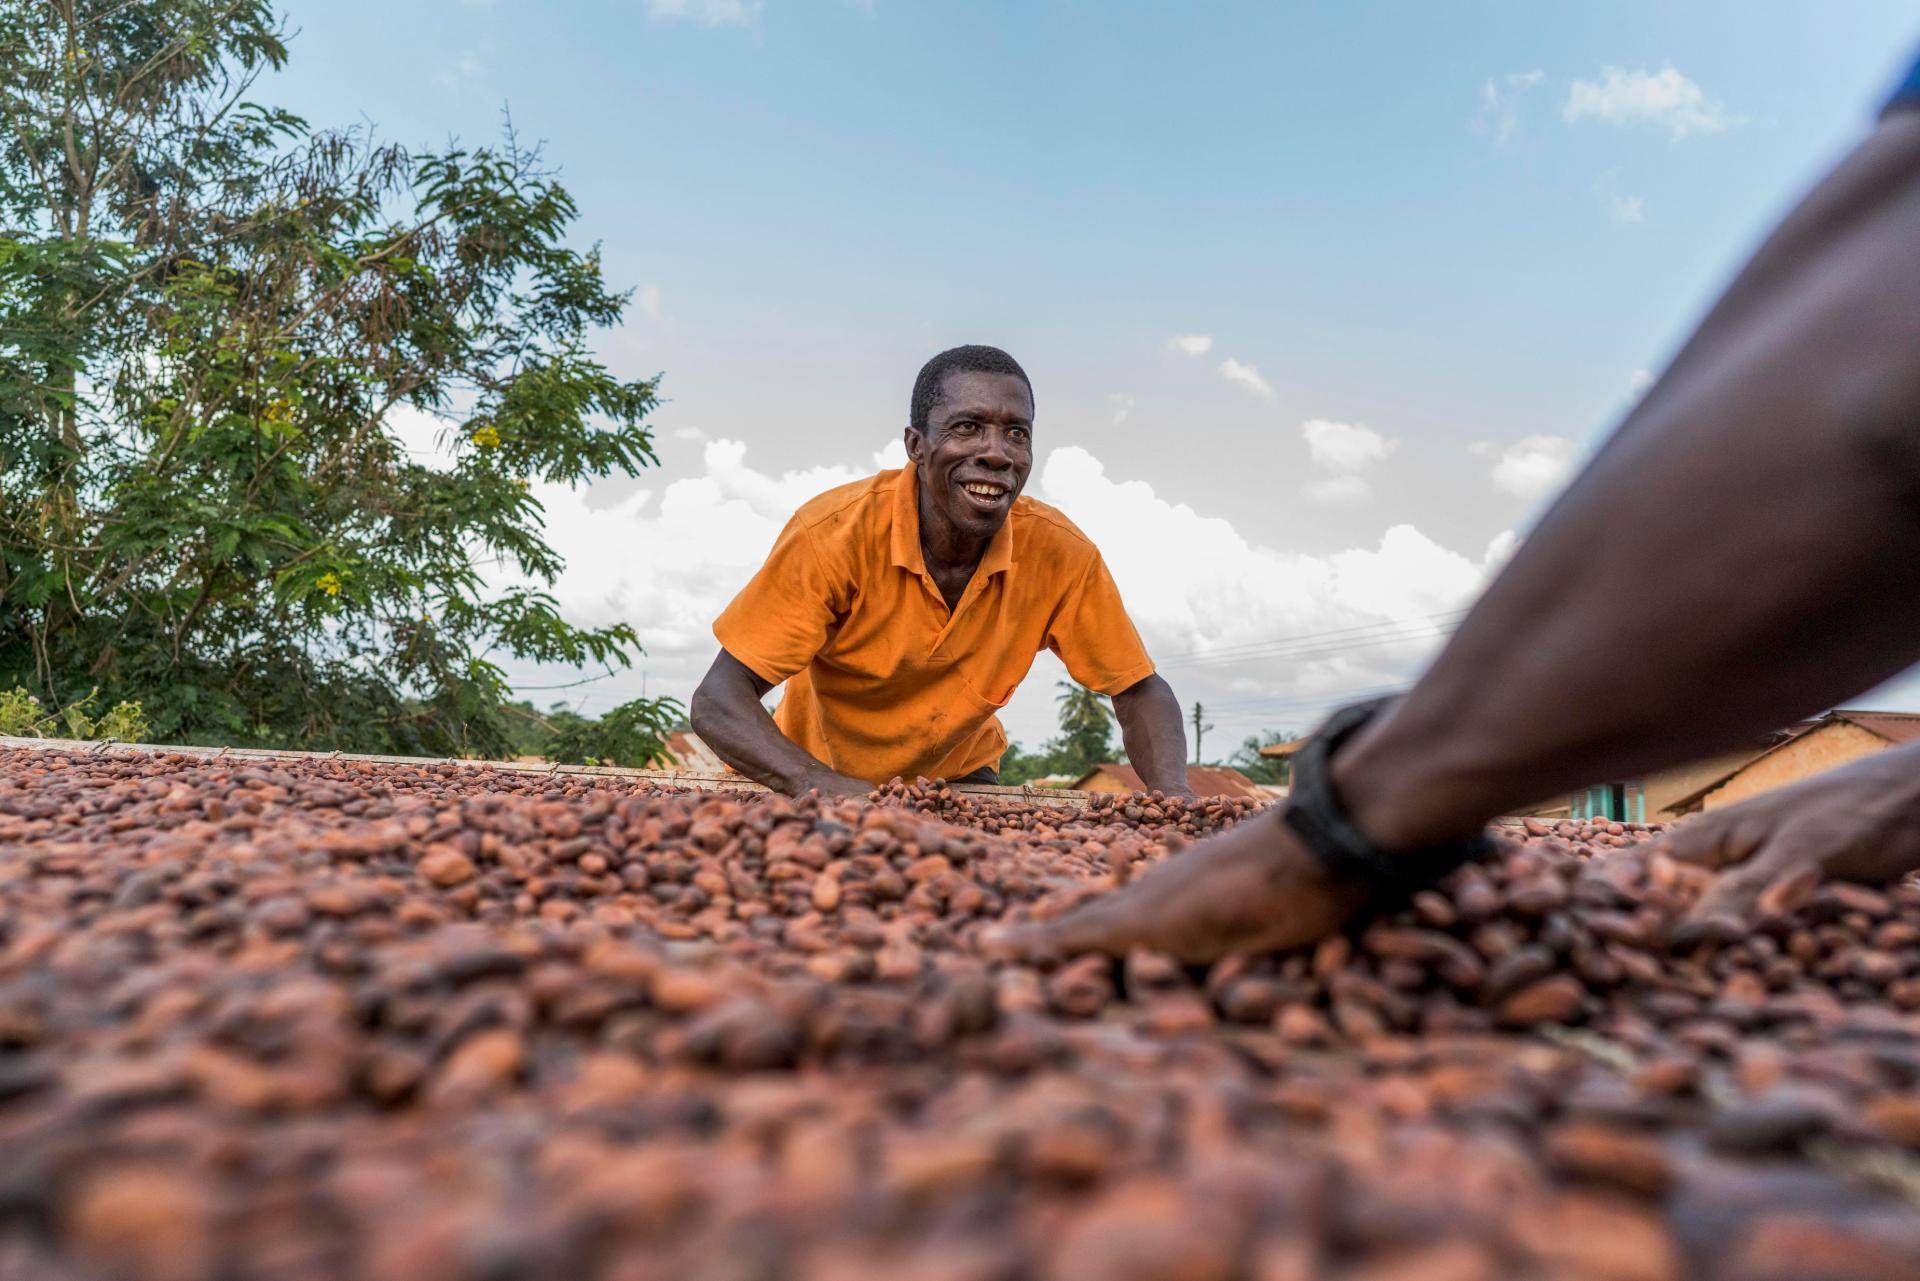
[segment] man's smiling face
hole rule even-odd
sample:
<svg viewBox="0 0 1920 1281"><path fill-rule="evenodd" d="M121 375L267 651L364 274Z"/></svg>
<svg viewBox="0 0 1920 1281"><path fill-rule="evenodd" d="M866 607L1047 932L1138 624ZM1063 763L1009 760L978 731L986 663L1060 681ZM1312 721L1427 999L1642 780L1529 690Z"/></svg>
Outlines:
<svg viewBox="0 0 1920 1281"><path fill-rule="evenodd" d="M1003 525L1032 468L1033 401L1025 380L1011 374L968 371L946 374L941 395L929 413L924 434L909 427L906 434L907 451L917 466L923 513L943 515L945 524L970 539L989 540Z"/></svg>

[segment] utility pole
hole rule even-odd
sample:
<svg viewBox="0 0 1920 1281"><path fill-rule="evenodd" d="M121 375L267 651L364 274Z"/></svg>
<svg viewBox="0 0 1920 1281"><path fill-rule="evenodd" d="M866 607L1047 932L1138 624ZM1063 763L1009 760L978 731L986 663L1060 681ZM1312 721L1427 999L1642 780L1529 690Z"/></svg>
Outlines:
<svg viewBox="0 0 1920 1281"><path fill-rule="evenodd" d="M1194 758L1193 763L1197 765L1202 762L1201 745L1204 734L1215 726L1203 722L1203 707L1197 700L1193 708L1192 719L1194 734Z"/></svg>

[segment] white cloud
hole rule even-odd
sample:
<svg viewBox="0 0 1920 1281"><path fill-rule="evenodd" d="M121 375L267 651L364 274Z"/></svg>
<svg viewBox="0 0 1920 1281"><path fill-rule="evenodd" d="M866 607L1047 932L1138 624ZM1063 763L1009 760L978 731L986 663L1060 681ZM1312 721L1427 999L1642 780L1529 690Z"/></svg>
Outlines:
<svg viewBox="0 0 1920 1281"><path fill-rule="evenodd" d="M639 300L642 311L651 318L658 320L662 314L662 293L659 284L647 283L639 289Z"/></svg>
<svg viewBox="0 0 1920 1281"><path fill-rule="evenodd" d="M1204 355L1211 350L1213 343L1213 336L1205 334L1186 334L1176 336L1169 340L1168 348L1190 357L1196 357Z"/></svg>
<svg viewBox="0 0 1920 1281"><path fill-rule="evenodd" d="M1571 439L1552 435L1538 434L1524 437L1502 449L1489 442L1478 442L1469 448L1476 454L1495 458L1491 473L1492 482L1503 491L1528 500L1540 499L1559 489L1572 475L1576 459L1576 445Z"/></svg>
<svg viewBox="0 0 1920 1281"><path fill-rule="evenodd" d="M682 476L657 489L640 489L613 506L594 511L565 486L536 483L533 494L544 506L546 533L567 564L554 592L570 620L595 627L625 620L635 626L649 655L664 658L714 652L709 625L763 559L780 528L802 503L822 492L889 465L894 454L905 447L898 441L872 456L867 466L829 465L768 475L746 464L747 446L730 438L706 441L698 474Z"/></svg>
<svg viewBox="0 0 1920 1281"><path fill-rule="evenodd" d="M1372 428L1322 419L1313 419L1302 423L1302 434L1308 446L1310 458L1317 468L1336 475L1356 475L1391 455L1398 447L1398 441L1386 438Z"/></svg>
<svg viewBox="0 0 1920 1281"><path fill-rule="evenodd" d="M708 439L707 433L701 428L694 426L681 426L673 429L671 434L674 439L682 441L702 442Z"/></svg>
<svg viewBox="0 0 1920 1281"><path fill-rule="evenodd" d="M1308 484L1308 495L1322 502L1347 502L1366 497L1371 489L1363 473L1396 451L1399 443L1366 426L1313 418L1303 423L1301 429L1313 467L1320 475Z"/></svg>
<svg viewBox="0 0 1920 1281"><path fill-rule="evenodd" d="M1497 145L1504 146L1515 140L1521 131L1518 101L1527 91L1543 84L1547 77L1543 71L1531 70L1488 79L1482 84L1481 109L1474 123L1475 131L1490 134Z"/></svg>
<svg viewBox="0 0 1920 1281"><path fill-rule="evenodd" d="M646 0L648 13L653 18L667 20L687 20L706 26L747 25L757 20L762 7L761 0Z"/></svg>
<svg viewBox="0 0 1920 1281"><path fill-rule="evenodd" d="M1720 132L1741 122L1741 118L1730 114L1721 102L1709 98L1699 86L1670 65L1657 72L1604 67L1599 81L1575 80L1561 114L1569 124L1589 118L1618 125L1649 125L1667 129L1676 141L1691 134Z"/></svg>
<svg viewBox="0 0 1920 1281"><path fill-rule="evenodd" d="M1275 391L1254 365L1229 357L1221 362L1217 369L1221 376L1264 399L1271 400L1276 396Z"/></svg>
<svg viewBox="0 0 1920 1281"><path fill-rule="evenodd" d="M1115 392L1109 394L1108 401L1113 410L1113 421L1116 426L1124 423L1137 405L1137 398L1131 394Z"/></svg>
<svg viewBox="0 0 1920 1281"><path fill-rule="evenodd" d="M1184 656L1431 616L1470 602L1485 581L1485 566L1435 543L1410 524L1393 525L1374 544L1316 556L1252 543L1228 521L1161 498L1145 481L1112 479L1091 452L1065 446L1050 453L1040 472L1039 496L1064 510L1102 550L1142 636L1186 701L1201 693L1250 699L1339 698L1402 680L1434 649L1438 637L1415 626L1388 640L1279 659L1252 651L1235 660L1182 664ZM1273 711L1280 721L1299 712Z"/></svg>
<svg viewBox="0 0 1920 1281"><path fill-rule="evenodd" d="M1279 662L1258 656L1196 667L1182 677L1178 657L1194 652L1433 615L1467 603L1483 583L1487 564L1440 546L1410 525L1393 525L1373 544L1316 556L1253 544L1227 521L1160 498L1143 480L1115 480L1089 451L1070 445L1052 451L1037 470L1029 492L1065 511L1099 545L1152 652L1169 662L1169 676L1183 689L1213 694L1239 690L1265 698L1337 697L1400 680L1433 650L1438 638L1425 632L1341 652ZM566 616L583 626L630 622L646 647L653 691L686 695L714 652L710 623L761 563L780 528L801 504L825 490L904 462L904 445L896 438L859 465L837 464L773 473L752 467L744 443L716 438L705 443L698 470L662 484L643 474L644 487L595 508L564 486L537 484L547 535L568 566L553 590ZM1031 710L1035 731L1051 722L1052 704L1036 670ZM637 696L638 679L625 677L593 688L602 698Z"/></svg>
<svg viewBox="0 0 1920 1281"><path fill-rule="evenodd" d="M1639 224L1644 222L1644 199L1638 196L1615 195L1610 198L1609 211L1614 221L1624 224Z"/></svg>
<svg viewBox="0 0 1920 1281"><path fill-rule="evenodd" d="M1514 530L1508 529L1495 536L1490 542L1483 556L1482 565L1490 580L1510 560L1521 544L1521 538Z"/></svg>

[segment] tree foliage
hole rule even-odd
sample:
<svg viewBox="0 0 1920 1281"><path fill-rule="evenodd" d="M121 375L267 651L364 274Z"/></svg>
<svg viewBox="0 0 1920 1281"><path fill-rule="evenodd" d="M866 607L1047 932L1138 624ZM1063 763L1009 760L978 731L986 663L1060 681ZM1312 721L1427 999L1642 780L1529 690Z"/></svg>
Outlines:
<svg viewBox="0 0 1920 1281"><path fill-rule="evenodd" d="M0 689L20 683L56 709L97 689L102 700L138 699L160 740L500 755L511 743L503 658L610 667L629 664L639 642L629 626L584 629L566 622L549 592L562 563L544 537L533 481L573 485L655 463L646 420L657 384L618 378L590 353L588 333L619 321L627 299L604 281L598 253L567 244L577 208L551 171L507 129L498 145L417 152L377 141L369 130L322 131L250 97L258 77L287 59L283 30L269 0L0 0ZM422 457L401 433L401 420L439 424L441 452ZM663 713L641 702L614 717L630 740Z"/></svg>
<svg viewBox="0 0 1920 1281"><path fill-rule="evenodd" d="M0 691L0 736L92 740L137 741L146 737L148 728L138 704L123 702L100 710L97 690L52 712L24 687L16 686L10 690Z"/></svg>
<svg viewBox="0 0 1920 1281"><path fill-rule="evenodd" d="M1259 754L1259 748L1292 741L1299 736L1294 730L1265 731L1248 737L1227 762L1256 783L1273 786L1286 785L1289 781L1289 762L1264 757Z"/></svg>
<svg viewBox="0 0 1920 1281"><path fill-rule="evenodd" d="M667 763L666 737L673 731L688 728L684 707L674 699L660 699L626 703L597 718L585 716L558 702L543 713L524 700L509 706L513 721L512 754L538 756L557 763L643 767Z"/></svg>
<svg viewBox="0 0 1920 1281"><path fill-rule="evenodd" d="M1114 716L1105 698L1093 691L1072 681L1058 682L1059 735L1047 741L1037 753L1027 753L1011 744L1001 760L1000 777L1003 783L1016 784L1051 775L1079 776L1100 764L1125 761L1124 753L1117 749L1112 738Z"/></svg>

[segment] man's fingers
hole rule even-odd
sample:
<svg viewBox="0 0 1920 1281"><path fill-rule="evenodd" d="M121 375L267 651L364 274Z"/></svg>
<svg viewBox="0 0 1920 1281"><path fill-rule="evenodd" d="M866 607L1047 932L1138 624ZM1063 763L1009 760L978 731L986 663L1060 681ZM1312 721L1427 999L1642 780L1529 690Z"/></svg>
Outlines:
<svg viewBox="0 0 1920 1281"><path fill-rule="evenodd" d="M1817 866L1777 845L1740 864L1721 873L1708 888L1688 917L1688 926L1709 922L1749 922L1763 910L1786 911L1803 899L1820 880Z"/></svg>
<svg viewBox="0 0 1920 1281"><path fill-rule="evenodd" d="M1754 852L1758 842L1735 822L1717 817L1694 818L1679 825L1666 839L1665 848L1672 857L1681 862L1716 868L1748 859Z"/></svg>
<svg viewBox="0 0 1920 1281"><path fill-rule="evenodd" d="M1134 942L1108 896L1078 906L1056 921L1008 927L990 932L982 938L981 949L989 958L1031 963L1054 961L1085 953L1123 954Z"/></svg>

